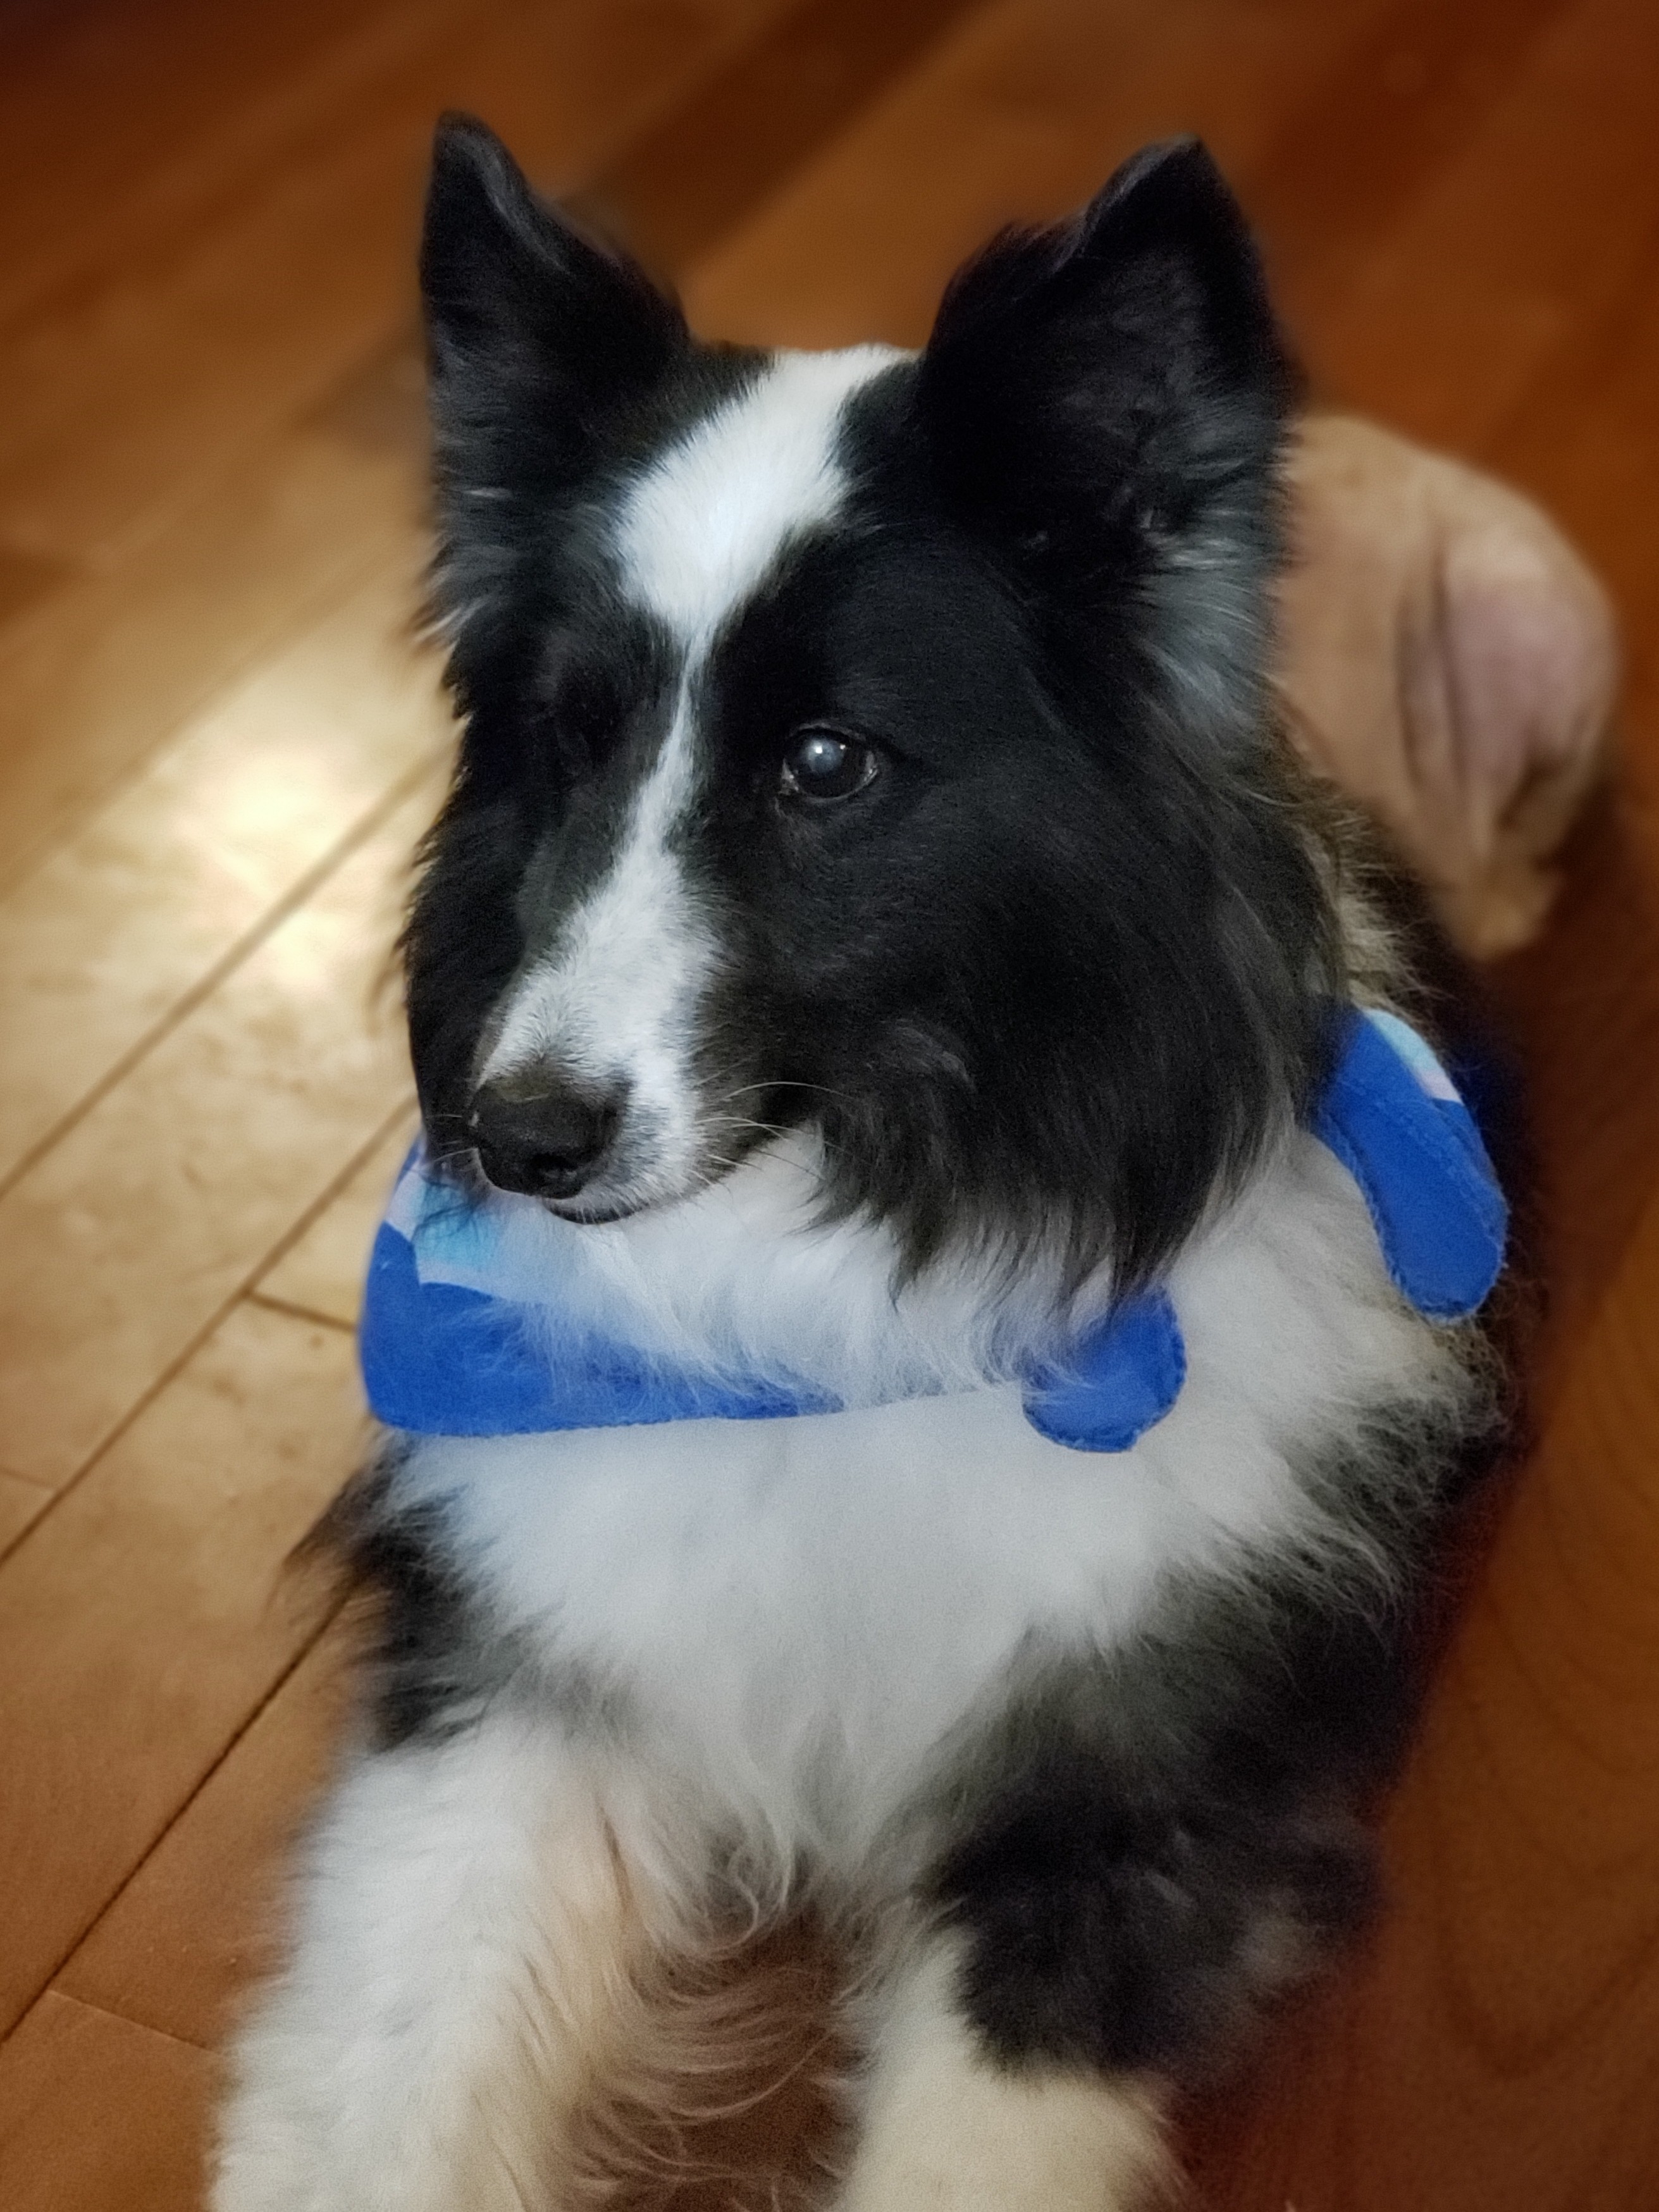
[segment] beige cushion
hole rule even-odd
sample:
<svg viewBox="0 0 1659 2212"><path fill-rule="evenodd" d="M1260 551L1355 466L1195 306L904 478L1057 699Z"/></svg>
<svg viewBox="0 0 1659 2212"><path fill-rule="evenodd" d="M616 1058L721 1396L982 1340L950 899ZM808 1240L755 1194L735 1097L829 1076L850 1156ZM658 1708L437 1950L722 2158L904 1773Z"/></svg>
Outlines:
<svg viewBox="0 0 1659 2212"><path fill-rule="evenodd" d="M1604 760L1620 668L1616 629L1606 592L1554 525L1530 501L1481 473L1359 420L1315 415L1301 425L1291 459L1293 560L1282 585L1279 681L1294 736L1314 763L1380 816L1419 872L1455 939L1477 957L1511 951L1538 932L1557 885L1551 860Z"/></svg>

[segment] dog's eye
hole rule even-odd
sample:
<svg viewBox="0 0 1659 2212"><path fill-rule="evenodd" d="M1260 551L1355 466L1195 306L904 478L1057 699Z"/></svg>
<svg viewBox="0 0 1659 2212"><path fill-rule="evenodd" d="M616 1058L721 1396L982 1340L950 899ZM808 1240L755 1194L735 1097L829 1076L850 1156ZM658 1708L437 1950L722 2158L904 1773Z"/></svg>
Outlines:
<svg viewBox="0 0 1659 2212"><path fill-rule="evenodd" d="M782 761L781 787L785 796L817 802L844 799L867 787L878 772L878 758L873 748L860 740L829 728L811 727L799 732L790 739Z"/></svg>

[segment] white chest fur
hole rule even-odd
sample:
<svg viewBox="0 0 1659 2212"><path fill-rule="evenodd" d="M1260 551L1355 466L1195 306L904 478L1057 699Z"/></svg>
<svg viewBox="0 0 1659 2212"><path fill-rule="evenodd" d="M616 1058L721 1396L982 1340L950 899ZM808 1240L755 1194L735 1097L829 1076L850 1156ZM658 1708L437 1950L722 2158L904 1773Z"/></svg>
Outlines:
<svg viewBox="0 0 1659 2212"><path fill-rule="evenodd" d="M1297 1137L1232 1212L1192 1246L1170 1282L1188 1347L1188 1376L1175 1409L1127 1453L1089 1455L1047 1442L1024 1419L1016 1384L992 1383L830 1415L754 1422L706 1421L478 1441L423 1440L398 1477L402 1497L443 1500L447 1537L502 1621L621 1699L644 1753L714 1822L738 1825L775 1865L808 1848L830 1863L862 1862L942 1742L988 1696L1024 1649L1109 1645L1144 1622L1172 1575L1238 1572L1254 1557L1336 1552L1356 1540L1305 1486L1306 1471L1370 1409L1440 1401L1462 1386L1456 1360L1389 1287L1364 1205L1346 1171L1313 1139ZM773 1306L781 1357L788 1301Z"/></svg>

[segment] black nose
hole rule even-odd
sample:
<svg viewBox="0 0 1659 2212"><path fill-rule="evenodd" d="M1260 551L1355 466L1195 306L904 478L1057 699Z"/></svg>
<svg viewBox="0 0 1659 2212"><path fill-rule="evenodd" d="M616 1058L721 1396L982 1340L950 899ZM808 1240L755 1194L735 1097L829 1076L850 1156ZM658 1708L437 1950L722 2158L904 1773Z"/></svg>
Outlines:
<svg viewBox="0 0 1659 2212"><path fill-rule="evenodd" d="M625 1097L622 1090L605 1090L539 1067L483 1083L473 1094L466 1126L489 1181L503 1189L546 1198L567 1198L576 1194L592 1180L611 1146Z"/></svg>

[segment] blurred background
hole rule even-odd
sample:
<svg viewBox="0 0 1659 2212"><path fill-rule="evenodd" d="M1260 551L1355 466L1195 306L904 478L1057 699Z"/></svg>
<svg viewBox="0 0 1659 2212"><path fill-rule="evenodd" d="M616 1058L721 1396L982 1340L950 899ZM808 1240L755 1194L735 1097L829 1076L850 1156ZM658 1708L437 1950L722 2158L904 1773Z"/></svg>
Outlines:
<svg viewBox="0 0 1659 2212"><path fill-rule="evenodd" d="M448 738L430 662L414 642L424 465L412 260L427 142L440 108L472 107L504 134L536 178L635 243L708 334L805 345L921 338L951 265L1002 221L1067 210L1146 137L1199 130L1242 191L1316 389L1508 473L1550 505L1615 587L1630 641L1625 772L1575 842L1566 894L1547 939L1496 978L1534 1081L1553 1288L1532 1460L1503 1504L1386 1835L1395 1904L1373 1943L1281 2029L1254 2072L1192 2115L1200 2203L1247 2212L1626 2212L1659 2206L1659 975L1654 958L1654 650L1659 610L1659 19L1652 0L0 0L0 2201L12 2212L172 2212L195 2205L216 2039L266 1938L276 1854L324 1764L337 1710L341 1630L281 1563L345 1474L362 1436L349 1330L368 1230L412 1115L388 957L410 849L441 791Z"/></svg>

